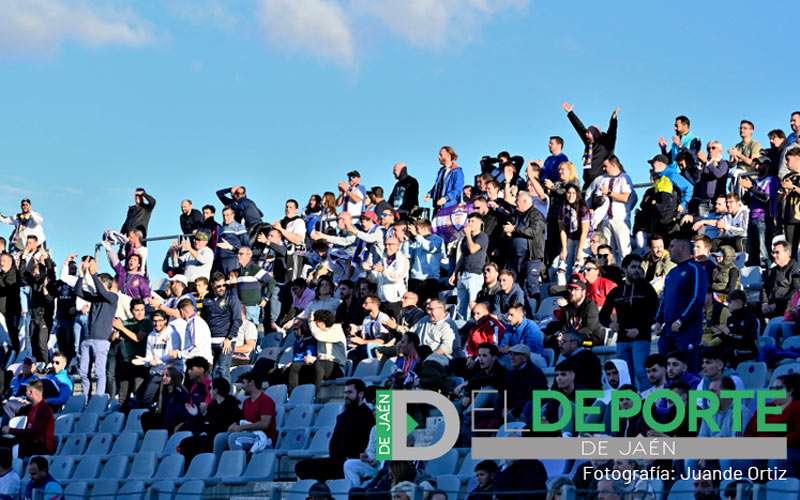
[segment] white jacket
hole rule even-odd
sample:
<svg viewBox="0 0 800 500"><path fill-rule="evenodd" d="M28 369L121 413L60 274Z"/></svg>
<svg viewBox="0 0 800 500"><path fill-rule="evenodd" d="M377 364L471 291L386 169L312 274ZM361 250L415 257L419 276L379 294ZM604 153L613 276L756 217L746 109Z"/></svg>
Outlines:
<svg viewBox="0 0 800 500"><path fill-rule="evenodd" d="M384 302L399 302L407 290L410 263L408 257L399 252L395 256L394 260L389 266L386 255L379 261L384 267L383 271L379 272L372 271L377 279L379 299Z"/></svg>
<svg viewBox="0 0 800 500"><path fill-rule="evenodd" d="M210 365L213 365L213 358L211 346L211 332L206 322L198 314L188 321L194 321L194 346L190 348L186 348L187 342L186 333L188 322L180 318L169 322L179 333L181 337L181 348L180 355L182 359L187 360L194 357L199 356L206 358Z"/></svg>

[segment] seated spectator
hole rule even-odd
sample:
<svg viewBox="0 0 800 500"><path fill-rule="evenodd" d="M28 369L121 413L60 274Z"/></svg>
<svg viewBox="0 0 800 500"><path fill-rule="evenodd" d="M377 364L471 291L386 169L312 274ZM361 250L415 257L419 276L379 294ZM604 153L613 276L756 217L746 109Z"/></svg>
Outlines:
<svg viewBox="0 0 800 500"><path fill-rule="evenodd" d="M469 327L466 338L466 352L468 357L474 357L478 354L477 350L479 345L485 343L492 343L499 346L504 340L505 326L490 314L488 304L480 302L473 306L472 311L472 323Z"/></svg>
<svg viewBox="0 0 800 500"><path fill-rule="evenodd" d="M476 482L476 486L469 494L466 500L491 500L494 495L494 482L498 471L498 467L496 462L492 460L483 460L476 465L474 469Z"/></svg>
<svg viewBox="0 0 800 500"><path fill-rule="evenodd" d="M183 374L174 366L167 366L161 375L157 393L149 411L141 416L142 427L145 432L151 429L166 429L169 434L179 430L188 422L190 416L186 407L190 400L189 394L183 385Z"/></svg>
<svg viewBox="0 0 800 500"><path fill-rule="evenodd" d="M9 448L0 448L0 498L5 499L9 499L16 498L20 492L20 478L17 472L13 469L12 450Z"/></svg>
<svg viewBox="0 0 800 500"><path fill-rule="evenodd" d="M58 390L58 395L52 397L46 398L46 402L50 405L52 410L58 412L71 396L73 392L73 382L66 371L67 363L67 359L65 355L57 351L53 356L52 364L53 366L52 373L47 374L45 379L52 382Z"/></svg>
<svg viewBox="0 0 800 500"><path fill-rule="evenodd" d="M303 460L297 463L295 467L296 476L300 479L315 479L319 481L343 478L343 463L350 458L358 458L367 446L370 432L375 423L373 411L368 407L365 401L366 385L359 379L350 379L345 382L344 398L345 397L344 409L337 417L336 423L329 444L329 456L325 458L315 458Z"/></svg>
<svg viewBox="0 0 800 500"><path fill-rule="evenodd" d="M236 449L242 447L237 445L237 440L254 441L253 433L262 432L268 440L267 447L273 447L276 443L276 409L274 401L261 390L261 380L253 371L243 374L237 382L241 384L246 397L242 404L242 421L231 424L228 428L229 433L227 439L229 449Z"/></svg>
<svg viewBox="0 0 800 500"><path fill-rule="evenodd" d="M363 308L367 314L364 318L361 326L357 333L350 335L350 343L357 347L348 351L348 358L352 360L355 367L360 361L369 357L375 357L372 353L375 348L386 344L393 341L393 337L384 323L389 319L388 315L380 310L381 303L379 298L375 295L369 295L364 299Z"/></svg>
<svg viewBox="0 0 800 500"><path fill-rule="evenodd" d="M625 361L618 359L610 359L604 363L602 377L603 389L605 392L602 401L607 404L611 401L612 392L619 390L622 385L631 385L631 377L628 370L628 366Z"/></svg>
<svg viewBox="0 0 800 500"><path fill-rule="evenodd" d="M736 375L732 369L727 366L727 361L724 354L724 350L720 347L711 347L704 349L702 355L702 377L695 390L708 390L712 382L720 380L726 376L730 376L737 386L737 389L743 387L741 379Z"/></svg>
<svg viewBox="0 0 800 500"><path fill-rule="evenodd" d="M524 344L518 344L510 347L511 366L507 372L507 376L504 386L506 390L506 401L507 407L506 418L510 421L518 421L526 419L523 410L530 401L533 390L547 390L547 380L542 370L530 360L530 348Z"/></svg>
<svg viewBox="0 0 800 500"><path fill-rule="evenodd" d="M499 350L495 344L485 343L479 345L477 361L468 365L468 371L465 382L454 389L454 393L460 396L462 410L465 416L472 414L467 410L471 407L478 408L494 408L499 396L499 392L503 390L506 379L506 369L498 361ZM490 416L488 412L481 412L481 414L475 413L476 418L479 414L482 422L492 419L495 415ZM487 428L475 421L474 428ZM475 391L486 391L497 391L493 393L475 393Z"/></svg>
<svg viewBox="0 0 800 500"><path fill-rule="evenodd" d="M685 353L680 351L673 351L667 355L667 387L670 388L677 383L683 383L692 388L696 387L700 382L700 378L697 374L690 372L688 368L687 357Z"/></svg>
<svg viewBox="0 0 800 500"><path fill-rule="evenodd" d="M559 364L569 359L573 362L575 373L575 383L583 389L602 389L601 374L601 366L599 358L590 349L583 347L583 335L579 332L575 330L568 330L559 334L558 338L560 354L555 364Z"/></svg>
<svg viewBox="0 0 800 500"><path fill-rule="evenodd" d="M209 403L201 403L197 405L187 406L187 411L191 417L187 427L192 431L193 436L182 441L180 445L181 454L185 456L187 464L196 454L213 451L214 438L219 434L226 432L230 426L241 421L241 411L239 401L230 394L231 388L230 384L225 378L217 377L211 383L211 399Z"/></svg>
<svg viewBox="0 0 800 500"><path fill-rule="evenodd" d="M714 293L716 299L723 302L727 302L727 295L740 287L740 273L736 263L736 252L732 246L722 244L717 255L717 266L712 273L711 280L711 289Z"/></svg>
<svg viewBox="0 0 800 500"><path fill-rule="evenodd" d="M575 329L583 336L584 345L588 347L600 345L604 345L604 332L599 320L599 310L597 304L587 299L586 290L586 283L580 276L576 275L570 279L568 286L568 300L560 303L561 307L554 312L555 320L546 326L549 334L566 329Z"/></svg>
<svg viewBox="0 0 800 500"><path fill-rule="evenodd" d="M726 355L732 365L737 366L740 362L755 359L757 354L756 339L758 328L758 319L748 303L745 292L741 290L735 290L727 297L729 314L727 324L717 327L722 339L722 344L726 351ZM800 301L800 295L796 294L797 300Z"/></svg>
<svg viewBox="0 0 800 500"><path fill-rule="evenodd" d="M30 405L20 409L20 413L27 416L25 427L21 429L11 428L7 425L2 427L2 433L12 435L11 439L4 438L0 441L10 448L19 444L19 458L26 458L37 454L50 455L55 454L56 446L54 431L55 420L51 408L44 399L42 382L37 380L29 383L25 392Z"/></svg>
<svg viewBox="0 0 800 500"><path fill-rule="evenodd" d="M742 243L747 235L749 218L749 209L741 203L741 199L737 193L728 193L726 196L726 213L718 223L716 227L720 230L718 243L731 246L737 251L744 251L746 246Z"/></svg>
<svg viewBox="0 0 800 500"><path fill-rule="evenodd" d="M508 352L512 346L519 344L524 344L528 346L532 353L543 354L544 350L544 335L536 323L530 319L526 318L523 305L517 304L510 307L508 311L506 329L499 344L501 352L504 354Z"/></svg>
<svg viewBox="0 0 800 500"><path fill-rule="evenodd" d="M710 292L706 294L704 306L704 315L703 330L702 345L706 347L717 346L722 345L722 334L720 328L727 324L729 313L727 306L722 302L714 298L714 294Z"/></svg>
<svg viewBox="0 0 800 500"><path fill-rule="evenodd" d="M433 353L447 357L448 359L461 354L457 343L458 329L454 322L447 314L444 303L438 299L430 300L427 306L428 315L417 323L413 330L419 337L422 345L430 347Z"/></svg>
<svg viewBox="0 0 800 500"><path fill-rule="evenodd" d="M390 381L392 388L399 389L411 389L417 386L419 382L418 376L415 372L422 361L420 353L420 341L418 336L412 332L406 332L401 338L397 345L398 354L395 363L395 369Z"/></svg>
<svg viewBox="0 0 800 500"><path fill-rule="evenodd" d="M502 470L497 473L494 483L495 497L498 500L510 500L519 498L519 491L546 491L547 472L542 463L538 460L514 460L512 461L506 461L506 465Z"/></svg>
<svg viewBox="0 0 800 500"><path fill-rule="evenodd" d="M346 366L346 338L340 324L335 324L333 313L325 309L314 312L313 320L309 323L310 333L316 341L316 358L313 362L315 373L314 381L318 394L322 380L334 379L343 376Z"/></svg>
<svg viewBox="0 0 800 500"><path fill-rule="evenodd" d="M484 283L476 298L476 303L485 303L489 305L491 314L495 316L500 316L499 305L496 297L500 292L499 272L497 265L493 262L488 262L483 269L483 275Z"/></svg>
<svg viewBox="0 0 800 500"><path fill-rule="evenodd" d="M258 330L255 324L243 318L241 325L237 332L235 347L233 352L232 363L235 366L250 364L251 358L256 346L258 338Z"/></svg>
<svg viewBox="0 0 800 500"><path fill-rule="evenodd" d="M587 297L597 305L598 309L601 309L605 303L606 299L609 294L617 285L614 281L600 275L600 266L593 260L588 260L583 267L584 276L586 283Z"/></svg>
<svg viewBox="0 0 800 500"><path fill-rule="evenodd" d="M655 353L648 356L645 362L646 374L649 387L645 390L640 390L640 394L643 400L653 391L666 388L667 380L667 361L662 355Z"/></svg>
<svg viewBox="0 0 800 500"><path fill-rule="evenodd" d="M418 297L416 293L409 291L404 293L401 302L401 308L397 318L388 318L383 320L383 324L389 331L393 338L398 338L410 330L425 316L425 312L417 306L418 301ZM377 347L375 350L381 357L382 366L384 360L397 355L397 347L389 345Z"/></svg>
<svg viewBox="0 0 800 500"><path fill-rule="evenodd" d="M794 293L800 290L800 265L791 257L789 244L785 241L778 241L773 246L773 256L775 265L770 268L764 278L760 296L761 312L763 316L768 322L763 334L778 339L792 335L792 327L785 326L784 314L788 304Z"/></svg>
<svg viewBox="0 0 800 500"><path fill-rule="evenodd" d="M507 315L510 308L515 305L526 305L526 300L525 293L517 282L515 273L511 270L504 270L499 273L500 290L495 295L495 306L494 308L497 312L497 317L502 321L507 321Z"/></svg>
<svg viewBox="0 0 800 500"><path fill-rule="evenodd" d="M46 499L59 499L63 494L63 489L61 486L49 472L49 464L46 458L41 456L34 456L30 461L27 469L30 480L26 485L22 495L26 500L35 498L34 491L37 495L41 495Z"/></svg>
<svg viewBox="0 0 800 500"><path fill-rule="evenodd" d="M209 375L210 370L210 366L205 358L198 356L186 360L186 375L185 386L189 395L189 400L186 407L193 406L208 405L211 401L211 379Z"/></svg>

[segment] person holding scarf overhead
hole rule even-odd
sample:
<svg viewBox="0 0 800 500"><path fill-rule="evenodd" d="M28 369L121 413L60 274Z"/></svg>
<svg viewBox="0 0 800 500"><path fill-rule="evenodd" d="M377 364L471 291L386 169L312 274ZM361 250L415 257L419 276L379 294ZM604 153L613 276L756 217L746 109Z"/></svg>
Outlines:
<svg viewBox="0 0 800 500"><path fill-rule="evenodd" d="M433 211L434 215L442 209L457 205L460 201L464 185L464 177L463 172L456 162L458 156L451 146L441 146L439 154L439 162L442 166L439 170L436 181L433 187L425 196L425 201L429 201L433 200Z"/></svg>

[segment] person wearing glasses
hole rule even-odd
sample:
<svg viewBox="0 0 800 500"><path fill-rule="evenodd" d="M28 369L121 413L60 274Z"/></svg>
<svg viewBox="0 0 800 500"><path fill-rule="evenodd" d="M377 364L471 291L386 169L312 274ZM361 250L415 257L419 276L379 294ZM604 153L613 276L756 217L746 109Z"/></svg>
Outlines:
<svg viewBox="0 0 800 500"><path fill-rule="evenodd" d="M791 257L790 244L785 241L778 241L773 246L772 253L774 264L767 272L763 282L760 298L762 318L769 320L763 334L777 339L783 336L789 336L793 333L791 325L787 325L784 317L787 306L794 292L800 289L800 265Z"/></svg>
<svg viewBox="0 0 800 500"><path fill-rule="evenodd" d="M60 352L56 352L53 356L52 361L52 373L50 373L44 378L51 381L58 389L58 396L46 398L46 401L54 411L59 411L73 393L73 383L66 370L68 360L66 356Z"/></svg>
<svg viewBox="0 0 800 500"><path fill-rule="evenodd" d="M718 197L726 195L726 184L729 167L728 161L723 158L724 149L719 141L713 140L708 143L706 152L700 151L696 154L699 162L700 174L700 178L694 189L693 212L702 214L707 213L711 206L714 199Z"/></svg>

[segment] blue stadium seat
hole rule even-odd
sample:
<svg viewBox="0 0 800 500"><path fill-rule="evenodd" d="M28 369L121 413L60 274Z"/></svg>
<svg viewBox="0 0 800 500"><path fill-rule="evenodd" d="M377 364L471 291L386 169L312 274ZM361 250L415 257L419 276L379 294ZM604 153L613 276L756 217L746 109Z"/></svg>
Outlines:
<svg viewBox="0 0 800 500"><path fill-rule="evenodd" d="M791 349L800 350L800 335L795 335L784 339L781 346L784 349Z"/></svg>
<svg viewBox="0 0 800 500"><path fill-rule="evenodd" d="M268 450L256 454L252 456L243 473L239 476L225 477L221 479L224 484L242 484L255 482L272 481L275 472L276 462L276 455L274 450Z"/></svg>
<svg viewBox="0 0 800 500"><path fill-rule="evenodd" d="M113 500L119 488L119 482L115 479L98 479L100 480L93 481L91 494L90 498L101 500Z"/></svg>
<svg viewBox="0 0 800 500"><path fill-rule="evenodd" d="M61 414L66 414L79 413L83 412L84 408L86 404L86 399L85 395L82 394L78 395L72 395L67 401L62 409Z"/></svg>
<svg viewBox="0 0 800 500"><path fill-rule="evenodd" d="M168 438L168 434L166 430L162 429L152 429L145 433L141 447L140 452L151 452L160 455L163 450Z"/></svg>
<svg viewBox="0 0 800 500"><path fill-rule="evenodd" d="M120 487L115 500L142 500L146 490L144 482L140 480L125 480Z"/></svg>
<svg viewBox="0 0 800 500"><path fill-rule="evenodd" d="M741 379L746 389L760 389L764 387L768 380L768 369L766 363L760 362L747 361L740 363L736 368L736 372Z"/></svg>
<svg viewBox="0 0 800 500"><path fill-rule="evenodd" d="M172 496L175 489L175 485L172 481L168 480L164 480L153 483L151 486L148 498L151 500L172 500Z"/></svg>
<svg viewBox="0 0 800 500"><path fill-rule="evenodd" d="M317 414L313 425L318 428L321 427L325 427L334 426L338 416L342 412L343 407L342 403L331 402L324 404Z"/></svg>
<svg viewBox="0 0 800 500"><path fill-rule="evenodd" d="M307 404L313 404L315 398L316 388L314 384L304 384L296 387L292 392L286 404L287 411L298 405Z"/></svg>
<svg viewBox="0 0 800 500"><path fill-rule="evenodd" d="M55 434L57 437L61 437L71 433L73 427L75 423L76 417L74 414L61 414L56 417L55 424Z"/></svg>
<svg viewBox="0 0 800 500"><path fill-rule="evenodd" d="M458 498L461 482L458 476L454 474L444 474L436 477L436 482L437 488L442 490L447 493L448 498Z"/></svg>
<svg viewBox="0 0 800 500"><path fill-rule="evenodd" d="M772 376L770 382L770 386L780 376L789 374L794 373L800 373L800 362L790 362L792 363L779 364L773 371Z"/></svg>
<svg viewBox="0 0 800 500"><path fill-rule="evenodd" d="M134 480L145 481L150 479L155 472L157 461L157 454L150 452L139 452L134 456L130 471L128 475L128 480Z"/></svg>
<svg viewBox="0 0 800 500"><path fill-rule="evenodd" d="M100 479L113 479L117 480L125 477L127 473L129 458L125 455L113 455L108 458L99 476Z"/></svg>
<svg viewBox="0 0 800 500"><path fill-rule="evenodd" d="M192 436L192 433L189 431L180 431L173 434L168 440L164 446L164 448L162 451L162 455L169 455L178 453L177 449L181 442L185 439Z"/></svg>
<svg viewBox="0 0 800 500"><path fill-rule="evenodd" d="M113 443L112 435L108 433L98 433L93 437L83 455L106 455L110 450Z"/></svg>
<svg viewBox="0 0 800 500"><path fill-rule="evenodd" d="M309 433L308 429L288 429L290 430L281 431L278 440L276 448L280 453L284 453L290 450L301 450L306 448L308 443Z"/></svg>
<svg viewBox="0 0 800 500"><path fill-rule="evenodd" d="M334 500L348 500L349 495L348 494L351 486L349 480L345 479L338 479L334 480L328 480L326 483L331 492L331 494Z"/></svg>
<svg viewBox="0 0 800 500"><path fill-rule="evenodd" d="M108 454L112 456L117 455L131 455L135 453L138 440L138 434L135 432L121 432L115 440L113 446Z"/></svg>
<svg viewBox="0 0 800 500"><path fill-rule="evenodd" d="M301 404L292 408L285 417L283 427L284 429L295 428L307 428L311 426L315 413L313 405L309 404Z"/></svg>
<svg viewBox="0 0 800 500"><path fill-rule="evenodd" d="M100 415L104 415L107 411L110 399L110 396L107 394L94 394L90 399L83 413L96 413Z"/></svg>
<svg viewBox="0 0 800 500"><path fill-rule="evenodd" d="M329 444L333 431L333 427L325 427L317 430L309 445L304 449L299 449L287 450L288 456L294 458L321 457L328 456L329 452Z"/></svg>
<svg viewBox="0 0 800 500"><path fill-rule="evenodd" d="M800 498L800 479L794 478L788 478L786 479L769 481L761 488L766 490L766 498L770 500L795 500Z"/></svg>
<svg viewBox="0 0 800 500"><path fill-rule="evenodd" d="M161 481L166 480L173 481L179 478L183 472L185 459L183 455L178 454L174 454L163 457L156 471L152 477L152 481Z"/></svg>
<svg viewBox="0 0 800 500"><path fill-rule="evenodd" d="M84 500L88 495L88 486L87 482L83 481L77 481L69 483L64 489L63 500Z"/></svg>
<svg viewBox="0 0 800 500"><path fill-rule="evenodd" d="M100 457L96 455L89 455L80 457L71 478L73 480L78 480L89 481L94 480L98 477L100 470Z"/></svg>
<svg viewBox="0 0 800 500"><path fill-rule="evenodd" d="M124 430L129 431L136 432L141 434L143 430L141 426L141 421L140 421L142 414L146 413L150 410L146 409L132 409L128 414Z"/></svg>
<svg viewBox="0 0 800 500"><path fill-rule="evenodd" d="M70 456L58 456L51 459L49 466L49 472L55 479L61 482L68 480L72 475L74 467L74 459Z"/></svg>
<svg viewBox="0 0 800 500"><path fill-rule="evenodd" d="M174 496L174 500L201 500L203 497L203 492L205 488L205 484L203 480L193 480L185 482L181 485Z"/></svg>
<svg viewBox="0 0 800 500"><path fill-rule="evenodd" d="M205 479L212 477L214 473L216 465L216 456L212 453L202 453L195 456L192 460L184 476L176 480L182 482L190 480Z"/></svg>
<svg viewBox="0 0 800 500"><path fill-rule="evenodd" d="M125 421L125 415L120 412L115 412L107 415L102 421L99 426L99 432L103 433L104 432L110 433L115 435L120 433L123 429Z"/></svg>
<svg viewBox="0 0 800 500"><path fill-rule="evenodd" d="M278 385L273 385L265 390L266 394L274 401L276 405L281 405L286 402L288 391L288 387L284 384L280 384Z"/></svg>
<svg viewBox="0 0 800 500"><path fill-rule="evenodd" d="M216 483L221 482L224 478L240 476L244 471L247 461L246 453L242 450L229 450L222 453L215 473L210 482Z"/></svg>
<svg viewBox="0 0 800 500"><path fill-rule="evenodd" d="M474 468L481 460L475 459L471 456L471 452L468 452L464 457L461 465L459 469L457 474L462 481L470 479L474 476Z"/></svg>
<svg viewBox="0 0 800 500"><path fill-rule="evenodd" d="M97 431L99 420L99 415L95 413L82 413L79 417L77 422L72 432L80 434L85 433L93 433Z"/></svg>
<svg viewBox="0 0 800 500"><path fill-rule="evenodd" d="M87 436L84 434L70 434L65 440L58 454L66 456L73 455L82 455L86 447L87 441Z"/></svg>
<svg viewBox="0 0 800 500"><path fill-rule="evenodd" d="M692 479L683 479L675 482L670 490L667 500L694 500L694 484Z"/></svg>
<svg viewBox="0 0 800 500"><path fill-rule="evenodd" d="M425 472L430 475L435 477L436 476L455 473L459 455L457 450L451 449L444 455L428 462L425 465Z"/></svg>
<svg viewBox="0 0 800 500"><path fill-rule="evenodd" d="M363 379L367 377L372 377L377 375L380 364L380 361L376 359L365 359L358 363L352 376L352 378L356 378Z"/></svg>

